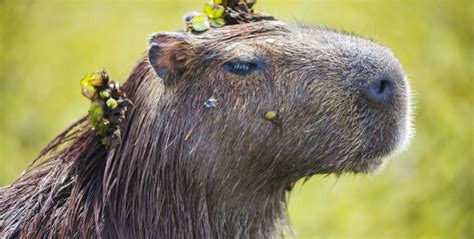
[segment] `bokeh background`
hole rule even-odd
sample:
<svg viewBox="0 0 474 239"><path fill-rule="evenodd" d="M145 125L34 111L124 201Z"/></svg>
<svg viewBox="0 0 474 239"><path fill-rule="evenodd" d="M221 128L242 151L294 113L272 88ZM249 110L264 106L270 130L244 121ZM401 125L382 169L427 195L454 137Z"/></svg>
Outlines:
<svg viewBox="0 0 474 239"><path fill-rule="evenodd" d="M304 185L298 185L290 197L289 216L299 238L474 238L473 229L473 86L474 58L473 1L426 1L328 0L324 1L258 0L257 9L289 21L325 25L370 37L391 48L401 61L416 93L416 136L409 150L393 158L385 170L377 175L316 176ZM125 79L146 49L148 34L158 31L172 31L182 28L182 16L190 10L201 10L205 0L174 1L50 0L38 1L0 0L0 185L7 185L15 179L48 141L76 119L86 113L89 103L79 94L79 81L84 74L105 67L114 79Z"/></svg>

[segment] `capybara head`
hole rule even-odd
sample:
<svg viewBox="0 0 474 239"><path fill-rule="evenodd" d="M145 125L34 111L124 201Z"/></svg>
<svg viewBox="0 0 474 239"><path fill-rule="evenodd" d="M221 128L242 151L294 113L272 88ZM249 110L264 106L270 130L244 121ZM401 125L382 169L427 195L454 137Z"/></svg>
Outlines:
<svg viewBox="0 0 474 239"><path fill-rule="evenodd" d="M406 76L399 62L390 50L368 39L323 28L288 24L280 21L264 21L230 26L220 29L213 29L201 34L187 33L157 33L150 38L149 60L163 84L166 97L160 99L184 122L179 127L190 124L183 154L203 154L198 159L215 164L222 164L223 176L236 173L242 177L251 176L252 180L269 180L288 182L319 173L370 172L376 169L384 162L384 158L406 144L410 133L410 94Z"/></svg>

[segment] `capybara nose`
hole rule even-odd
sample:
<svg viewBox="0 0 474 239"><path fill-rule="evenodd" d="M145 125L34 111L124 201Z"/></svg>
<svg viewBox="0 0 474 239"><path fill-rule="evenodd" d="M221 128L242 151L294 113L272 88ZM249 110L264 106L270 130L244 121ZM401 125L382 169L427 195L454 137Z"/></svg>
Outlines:
<svg viewBox="0 0 474 239"><path fill-rule="evenodd" d="M394 93L395 87L395 83L396 79L394 79L394 76L386 75L382 75L374 80L368 84L367 94L369 99L380 102L385 102L389 101Z"/></svg>

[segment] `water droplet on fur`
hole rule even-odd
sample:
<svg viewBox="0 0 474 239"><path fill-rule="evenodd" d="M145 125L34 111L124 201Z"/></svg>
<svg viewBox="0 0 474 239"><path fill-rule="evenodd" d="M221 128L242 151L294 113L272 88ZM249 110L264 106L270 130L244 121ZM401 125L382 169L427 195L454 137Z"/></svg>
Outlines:
<svg viewBox="0 0 474 239"><path fill-rule="evenodd" d="M213 108L217 107L218 102L217 101L215 98L212 97L208 99L204 102L204 106L207 108Z"/></svg>
<svg viewBox="0 0 474 239"><path fill-rule="evenodd" d="M265 39L264 42L270 44L274 43L275 41L275 39L269 38L267 39Z"/></svg>

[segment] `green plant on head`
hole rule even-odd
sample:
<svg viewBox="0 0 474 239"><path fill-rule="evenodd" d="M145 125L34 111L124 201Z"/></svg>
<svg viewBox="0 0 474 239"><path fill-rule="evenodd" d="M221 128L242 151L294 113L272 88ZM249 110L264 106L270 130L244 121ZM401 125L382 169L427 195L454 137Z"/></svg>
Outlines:
<svg viewBox="0 0 474 239"><path fill-rule="evenodd" d="M240 12L252 12L251 9L257 0L214 0L207 2L204 6L203 13L195 12L190 13L185 16L185 21L187 26L187 30L199 32L205 31L212 27L213 28L221 28L227 24L225 19L227 14L229 16L238 16Z"/></svg>
<svg viewBox="0 0 474 239"><path fill-rule="evenodd" d="M116 141L119 139L111 139L112 136L121 135L116 132L121 130L121 126L120 124L125 118L125 113L129 105L131 105L131 101L127 99L125 94L120 91L119 83L109 79L109 78L105 70L101 70L86 75L80 82L81 88L81 93L92 102L88 111L88 122L96 132L96 135L101 136L101 143L107 147L111 145L111 141Z"/></svg>

